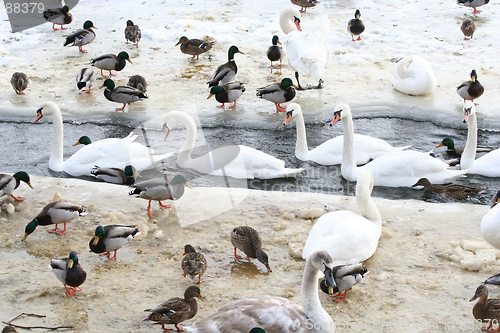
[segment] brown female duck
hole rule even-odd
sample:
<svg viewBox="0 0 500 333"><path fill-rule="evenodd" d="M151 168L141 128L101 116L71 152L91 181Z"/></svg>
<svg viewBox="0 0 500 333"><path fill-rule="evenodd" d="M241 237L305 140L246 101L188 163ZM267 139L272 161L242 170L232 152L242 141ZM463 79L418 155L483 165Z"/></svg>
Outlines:
<svg viewBox="0 0 500 333"><path fill-rule="evenodd" d="M13 88L18 95L25 95L24 90L28 87L29 81L29 80L26 74L22 72L15 72L12 76L10 81Z"/></svg>
<svg viewBox="0 0 500 333"><path fill-rule="evenodd" d="M180 49L182 53L192 55L192 60L199 60L199 54L202 54L212 49L214 43L209 42L199 39L190 39L183 35L175 46L181 44Z"/></svg>
<svg viewBox="0 0 500 333"><path fill-rule="evenodd" d="M493 332L497 333L500 331L500 327L496 330L490 330L491 326L494 321L498 322L500 319L500 299L488 299L488 288L484 285L480 285L476 290L474 295L469 301L473 301L479 297L479 300L474 306L472 311L473 315L476 320L485 321L485 320L490 323L487 327L480 329L483 331Z"/></svg>
<svg viewBox="0 0 500 333"><path fill-rule="evenodd" d="M135 25L132 20L128 20L126 23L127 25L124 31L125 39L126 39L126 43L129 44L129 41L133 43L135 47L139 45L138 44L141 38L141 31L138 25Z"/></svg>
<svg viewBox="0 0 500 333"><path fill-rule="evenodd" d="M196 251L192 245L188 244L184 246L184 257L181 263L182 268L183 272L183 276L189 276L193 282L193 283L198 284L205 282L201 278L207 268L207 263L205 258L202 253Z"/></svg>
<svg viewBox="0 0 500 333"><path fill-rule="evenodd" d="M460 200L466 199L467 197L484 192L483 190L476 188L468 186L456 184L432 185L427 178L422 178L417 181L418 182L410 187L424 186L427 191L438 193L443 193Z"/></svg>
<svg viewBox="0 0 500 333"><path fill-rule="evenodd" d="M152 312L146 320L150 320L162 325L162 329L165 331L169 330L164 327L165 324L174 324L177 331L183 331L176 325L195 316L197 312L197 303L194 297L196 297L203 301L204 299L201 295L200 288L196 286L192 286L187 288L184 294L184 299L176 297L168 299L169 300L154 308L145 310L143 311Z"/></svg>
<svg viewBox="0 0 500 333"><path fill-rule="evenodd" d="M234 228L231 234L231 242L234 247L235 258L242 259L242 257L236 254L236 249L243 251L247 255L247 259L256 258L267 267L268 272L272 272L272 271L268 263L268 256L262 249L262 244L260 236L256 230L248 226L243 226Z"/></svg>

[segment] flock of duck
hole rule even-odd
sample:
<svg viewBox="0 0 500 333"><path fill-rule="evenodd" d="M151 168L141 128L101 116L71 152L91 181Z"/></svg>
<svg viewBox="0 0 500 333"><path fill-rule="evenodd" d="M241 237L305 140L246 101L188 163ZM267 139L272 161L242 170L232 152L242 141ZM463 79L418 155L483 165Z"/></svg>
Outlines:
<svg viewBox="0 0 500 333"><path fill-rule="evenodd" d="M282 12L280 22L285 38L282 46L278 36L273 36L267 55L271 63L287 58L289 65L295 73L297 85L289 78L257 90L257 96L275 103L277 112L286 112L285 126L293 119L296 123L296 143L295 154L298 159L324 165L340 164L343 178L356 182L356 200L358 211L333 211L320 217L309 232L302 256L306 260L301 288L302 307L281 297L257 296L226 304L217 312L185 329L190 332L332 332L334 325L331 317L322 307L318 294L318 287L339 303L345 299L348 290L361 281L368 271L362 264L376 252L382 229L382 218L370 195L374 186L401 187L424 187L428 190L448 194L461 199L479 193L479 189L453 184L441 185L470 173L500 178L500 168L496 162L500 156L500 151L490 147L477 147L476 105L472 102L483 94L484 89L477 79L477 72L472 69L470 81L465 81L456 90L464 100L464 120L468 127L467 143L461 151L448 137L438 146L447 146L459 161L443 161L429 154L410 150L406 147L394 147L380 139L354 133L353 121L350 107L345 104L336 105L331 126L342 121L343 135L333 138L310 150L307 145L304 118L300 104L292 103L285 107L280 104L292 101L297 90L322 88L324 70L330 54L326 37L330 21L320 17L309 31L301 31L300 15L319 1L291 0L302 9L291 7ZM78 141L86 146L63 161L63 123L59 107L54 102L46 102L37 111L35 122L45 115L52 115L54 136L49 163L50 170L65 172L73 176L92 175L104 181L132 186L129 194L148 200L147 215L152 218L151 202L157 200L161 209L171 208L160 201L179 199L189 185L184 176L178 175L169 180L163 178L136 182L140 171L153 167L174 153L155 155L151 149L133 141L138 137L132 134L122 139L105 139L95 142L82 138ZM297 175L302 169L286 168L283 161L250 147L241 145L220 148L197 158L190 157L197 134L196 123L187 113L172 110L163 119L166 140L171 129L181 123L186 129L186 139L177 156L178 167L193 169L203 174L224 175L242 179L289 177ZM411 95L428 94L437 84L429 64L421 56L411 56L400 60L394 71L393 84L396 89ZM178 324L195 316L197 312L196 298L204 300L199 286L190 286L184 293L184 298L172 298L158 306L147 310L150 314L147 319L161 324L165 331L165 324L172 324L180 331ZM39 226L55 225L49 232L62 236L67 232L66 223L87 213L82 205L53 200L25 228L24 241ZM228 62L218 67L209 82L210 94L222 103L235 103L245 90L243 82L232 82L238 71L233 55L241 52L235 45L228 49ZM89 245L91 251L115 260L117 251L140 233L136 225L108 225L97 227ZM241 259L236 250L244 252L247 259L256 258L271 272L268 255L262 250L262 242L257 230L249 226L233 228L231 235L235 258ZM52 259L50 265L55 275L64 285L68 297L73 297L87 278L74 250L66 259ZM103 83L105 97L109 100L125 105L146 98L147 83L140 75L130 77L129 85L116 87L109 77ZM207 268L207 261L203 254L187 244L181 265L182 273L199 285ZM481 284L471 301L479 297L473 311L474 318L482 320L500 319L500 300L487 299L489 290ZM486 241L500 250L500 205L496 205L500 191L493 201L491 210L482 218L481 231ZM0 174L0 197L9 196L15 201L25 200L13 194L22 182L32 187L28 173L21 171L12 175ZM92 59L91 65L103 70L120 71L131 58L125 51L117 54L108 54ZM183 53L191 55L193 61L213 47L212 42L182 36L177 43ZM86 52L82 47L95 39L93 22L87 20L81 29L67 36L64 46L78 46L80 52ZM45 12L45 19L62 27L73 20L68 7ZM93 70L84 67L76 77L78 89L88 93L95 78ZM355 42L366 28L360 19L361 13L356 10L354 19L350 20L347 28ZM125 40L137 46L142 36L139 27L129 20L125 29ZM28 84L27 75L17 72L12 77L11 82L15 92L22 95ZM458 0L464 5L475 8L487 4L488 0ZM302 86L299 80L299 74L319 81L316 86ZM463 22L464 35L473 37L473 24ZM500 277L494 275L487 283L500 282ZM59 231L58 224L65 224Z"/></svg>

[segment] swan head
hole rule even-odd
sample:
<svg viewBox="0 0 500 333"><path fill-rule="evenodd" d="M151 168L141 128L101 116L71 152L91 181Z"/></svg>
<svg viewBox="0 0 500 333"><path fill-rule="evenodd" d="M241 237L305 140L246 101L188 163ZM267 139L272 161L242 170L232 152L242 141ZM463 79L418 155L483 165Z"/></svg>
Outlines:
<svg viewBox="0 0 500 333"><path fill-rule="evenodd" d="M266 269L267 267L268 272L272 272L268 262L268 255L261 249L257 249L256 252L256 256L259 262L260 262L265 265Z"/></svg>
<svg viewBox="0 0 500 333"><path fill-rule="evenodd" d="M34 124L44 116L44 113L48 115L50 115L56 112L60 112L60 110L56 103L50 101L46 101L48 102L43 103L40 108L36 111L37 115L33 122Z"/></svg>
<svg viewBox="0 0 500 333"><path fill-rule="evenodd" d="M467 123L469 119L470 116L474 114L475 116L475 112L476 112L474 103L470 101L466 101L464 104L463 111L464 109L464 114L463 123Z"/></svg>
<svg viewBox="0 0 500 333"><path fill-rule="evenodd" d="M330 126L332 126L344 117L351 116L351 112L350 107L346 104L339 104L335 107L334 111L334 115L333 119L330 124Z"/></svg>
<svg viewBox="0 0 500 333"><path fill-rule="evenodd" d="M322 272L325 276L326 281L328 282L330 294L332 293L336 285L333 274L333 264L331 256L325 251L321 250L322 251L317 251L313 253L308 257L307 261L311 263L313 267L315 267L318 271Z"/></svg>
<svg viewBox="0 0 500 333"><path fill-rule="evenodd" d="M173 111L171 112L170 112L164 117L163 122L163 128L165 132L164 136L164 140L166 140L170 132L170 130L180 123L182 122L181 118L183 115L183 113L179 111Z"/></svg>
<svg viewBox="0 0 500 333"><path fill-rule="evenodd" d="M371 195L374 186L374 182L372 174L369 172L361 172L358 176L356 187L356 196L363 195Z"/></svg>
<svg viewBox="0 0 500 333"><path fill-rule="evenodd" d="M294 7L288 7L281 13L280 18L280 26L282 30L285 34L287 34L293 31L301 31L302 29L300 25L301 14L300 13L298 9Z"/></svg>
<svg viewBox="0 0 500 333"><path fill-rule="evenodd" d="M299 104L295 103L291 103L287 106L286 111L286 117L284 123L283 121L283 125L287 125L291 120L293 117L299 114L302 114L301 106Z"/></svg>

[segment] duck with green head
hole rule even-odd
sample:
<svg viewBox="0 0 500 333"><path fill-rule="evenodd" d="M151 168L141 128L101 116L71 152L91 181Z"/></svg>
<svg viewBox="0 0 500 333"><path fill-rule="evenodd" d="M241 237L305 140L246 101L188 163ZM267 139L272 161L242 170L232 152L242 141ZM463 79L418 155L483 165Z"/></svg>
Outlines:
<svg viewBox="0 0 500 333"><path fill-rule="evenodd" d="M281 44L280 40L279 42L279 37L275 34L272 39L272 45L268 49L266 53L266 54L268 58L271 62L271 66L268 68L273 68L273 61L280 61L280 65L276 67L278 68L282 68L282 60L285 55L285 53L282 47L277 44Z"/></svg>
<svg viewBox="0 0 500 333"><path fill-rule="evenodd" d="M233 56L237 53L243 53L234 45L229 48L228 53L228 62L219 66L214 73L211 79L208 83L209 87L217 86L221 86L226 83L230 82L235 76L238 70L236 63Z"/></svg>
<svg viewBox="0 0 500 333"><path fill-rule="evenodd" d="M72 15L69 12L69 8L65 5L61 8L49 9L44 11L43 14L44 18L49 22L53 23L53 30L60 30L56 28L55 27L56 24L61 26L61 30L67 30L63 26L71 23L73 19Z"/></svg>
<svg viewBox="0 0 500 333"><path fill-rule="evenodd" d="M286 112L286 107L281 106L280 103L284 103L293 100L296 94L295 86L290 78L284 78L280 83L276 83L257 89L257 97L273 102L276 106L276 110L279 112Z"/></svg>
<svg viewBox="0 0 500 333"><path fill-rule="evenodd" d="M101 77L106 77L102 71L103 69L109 71L109 76L116 76L111 72L112 70L119 71L125 68L126 60L132 64L129 56L127 52L123 51L116 55L114 54L106 54L90 60L90 65L101 69Z"/></svg>
<svg viewBox="0 0 500 333"><path fill-rule="evenodd" d="M28 174L24 171L20 171L12 175L4 174L0 174L0 197L4 196L9 195L17 201L23 201L24 198L13 196L13 191L19 187L21 181L26 183L30 188L33 188L30 182L30 178Z"/></svg>
<svg viewBox="0 0 500 333"><path fill-rule="evenodd" d="M83 29L80 29L71 34L66 37L66 40L63 46L79 46L79 51L83 53L87 53L87 51L83 50L82 46L88 44L94 40L96 35L94 31L90 28L96 28L91 21L88 20L84 22Z"/></svg>
<svg viewBox="0 0 500 333"><path fill-rule="evenodd" d="M110 101L118 103L123 103L123 108L116 108L115 111L123 111L126 105L135 102L148 98L141 90L128 86L117 86L116 88L114 81L110 79L106 79L101 87L101 88L106 87L104 91L104 96Z"/></svg>
<svg viewBox="0 0 500 333"><path fill-rule="evenodd" d="M79 264L79 261L75 251L71 251L68 258L56 259L55 258L51 260L50 267L58 279L64 284L66 291L67 297L71 297L75 295L75 291L79 291L83 290L79 287L86 279L86 273Z"/></svg>
<svg viewBox="0 0 500 333"><path fill-rule="evenodd" d="M446 146L447 148L447 153L450 157L459 158L461 157L465 147L455 146L454 143L453 139L449 138L444 138L441 143L436 146L435 148ZM476 157L480 156L482 154L490 152L498 148L499 147L491 146L476 146Z"/></svg>
<svg viewBox="0 0 500 333"><path fill-rule="evenodd" d="M472 70L470 76L472 80L465 81L457 87L457 94L464 99L464 104L466 100L473 101L481 96L484 92L484 88L481 83L477 80L478 76L475 70Z"/></svg>
<svg viewBox="0 0 500 333"><path fill-rule="evenodd" d="M132 165L126 165L125 169L115 168L105 168L96 166L90 171L91 175L103 181L110 183L116 184L131 185L135 183L137 177L141 177L141 176Z"/></svg>
<svg viewBox="0 0 500 333"><path fill-rule="evenodd" d="M225 103L234 102L233 106L228 107L233 110L236 106L236 100L242 95L245 90L244 83L238 82L233 82L231 83L227 83L221 86L213 86L210 91L210 94L207 99L208 99L215 95L215 99L223 105L218 106L216 107L223 108Z"/></svg>
<svg viewBox="0 0 500 333"><path fill-rule="evenodd" d="M43 226L55 224L55 228L46 231L50 233L55 233L58 235L64 235L66 231L66 223L80 216L87 215L82 205L59 201L55 201L46 205L38 215L26 226L23 241L32 233L34 232L37 226L41 225ZM58 230L58 224L60 224L64 222L64 229L59 231Z"/></svg>
<svg viewBox="0 0 500 333"><path fill-rule="evenodd" d="M129 243L139 232L136 225L127 226L123 225L109 225L104 227L100 226L96 228L94 236L89 243L90 250L95 253L108 256L108 259L116 259L116 251ZM112 251L114 251L114 256L110 256Z"/></svg>
<svg viewBox="0 0 500 333"><path fill-rule="evenodd" d="M167 200L178 200L184 193L184 186L192 188L182 175L177 175L170 181L163 178L154 179L141 182L131 185L134 189L128 195L136 195L137 197L149 200L148 208L147 209L149 217L154 216L151 212L151 201L153 200L158 201L161 209L167 209L171 207L171 205L163 205L160 201Z"/></svg>

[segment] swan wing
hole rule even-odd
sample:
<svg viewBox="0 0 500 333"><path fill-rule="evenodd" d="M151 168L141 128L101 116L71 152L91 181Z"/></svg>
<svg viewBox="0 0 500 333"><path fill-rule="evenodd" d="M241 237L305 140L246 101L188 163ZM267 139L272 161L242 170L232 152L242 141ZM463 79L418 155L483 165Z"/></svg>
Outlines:
<svg viewBox="0 0 500 333"><path fill-rule="evenodd" d="M500 150L494 150L489 152L474 161L472 166L471 173L483 175L489 177L500 177L500 165L497 163L500 159Z"/></svg>

